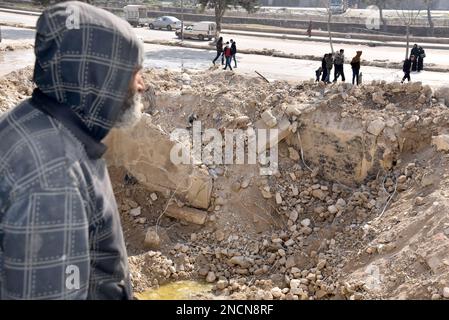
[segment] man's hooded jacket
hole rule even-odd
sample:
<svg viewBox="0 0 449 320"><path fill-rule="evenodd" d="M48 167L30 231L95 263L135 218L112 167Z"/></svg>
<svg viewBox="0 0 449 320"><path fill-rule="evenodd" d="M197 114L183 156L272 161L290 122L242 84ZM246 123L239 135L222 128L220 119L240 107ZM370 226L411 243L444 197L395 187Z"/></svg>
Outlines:
<svg viewBox="0 0 449 320"><path fill-rule="evenodd" d="M65 2L45 9L37 23L35 49L36 59L33 79L37 87L30 98L0 117L0 299L132 299L125 245L116 203L105 163L101 158L106 148L101 142L119 118L128 95L130 82L135 72L142 64L142 46L127 22L105 11L80 2Z"/></svg>

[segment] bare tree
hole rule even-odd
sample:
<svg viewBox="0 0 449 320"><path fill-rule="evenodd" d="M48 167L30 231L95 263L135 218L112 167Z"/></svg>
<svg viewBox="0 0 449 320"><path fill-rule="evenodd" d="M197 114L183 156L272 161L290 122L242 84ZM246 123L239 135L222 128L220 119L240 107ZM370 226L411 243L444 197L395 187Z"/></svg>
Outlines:
<svg viewBox="0 0 449 320"><path fill-rule="evenodd" d="M198 2L201 6L201 10L203 11L207 8L213 8L215 12L216 26L217 36L221 29L222 19L226 11L232 7L236 8L239 6L245 9L249 13L255 12L259 9L258 4L259 6L258 0L198 0Z"/></svg>
<svg viewBox="0 0 449 320"><path fill-rule="evenodd" d="M410 42L410 27L414 25L416 22L419 16L421 11L420 9L416 10L412 9L411 10L412 6L408 1L402 1L400 7L400 9L397 9L396 12L401 21L404 25L406 28L406 60L409 56Z"/></svg>
<svg viewBox="0 0 449 320"><path fill-rule="evenodd" d="M431 11L433 3L433 0L423 0L426 6L428 22L429 24L429 36L434 36L434 24Z"/></svg>
<svg viewBox="0 0 449 320"><path fill-rule="evenodd" d="M333 15L333 13L330 6L330 0L321 0L321 4L322 4L326 11L327 21L327 26L329 38L329 42L331 49L332 54L334 54L333 40L332 35L331 26Z"/></svg>

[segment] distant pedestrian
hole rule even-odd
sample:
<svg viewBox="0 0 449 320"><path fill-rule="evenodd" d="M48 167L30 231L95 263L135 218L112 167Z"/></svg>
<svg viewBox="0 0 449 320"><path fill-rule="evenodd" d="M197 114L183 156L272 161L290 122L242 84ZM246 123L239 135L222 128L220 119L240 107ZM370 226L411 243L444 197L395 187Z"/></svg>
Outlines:
<svg viewBox="0 0 449 320"><path fill-rule="evenodd" d="M342 48L339 52L335 54L334 63L335 68L334 73L334 78L333 82L336 82L340 76L341 75L343 83L344 81L345 83L344 66L344 59L345 59L344 55L344 51Z"/></svg>
<svg viewBox="0 0 449 320"><path fill-rule="evenodd" d="M332 53L329 53L326 58L325 60L326 64L326 68L327 72L325 80L326 83L330 83L331 69L332 71L334 61Z"/></svg>
<svg viewBox="0 0 449 320"><path fill-rule="evenodd" d="M417 44L414 44L414 45L411 51L410 58L411 60L411 56L414 56L415 58L419 57L419 48ZM416 72L418 67L418 60L416 59L412 61L412 71Z"/></svg>
<svg viewBox="0 0 449 320"><path fill-rule="evenodd" d="M320 81L320 77L322 73L323 69L324 68L320 67L315 71L316 78L316 82L319 82Z"/></svg>
<svg viewBox="0 0 449 320"><path fill-rule="evenodd" d="M225 68L224 66L223 70L226 70L229 65L230 70L232 71L231 61L232 55L231 49L229 45L229 41L228 43L227 41L224 50L225 64Z"/></svg>
<svg viewBox="0 0 449 320"><path fill-rule="evenodd" d="M418 49L418 53L417 62L418 60L417 67L417 71L420 72L423 70L424 59L426 56L424 49L420 46Z"/></svg>
<svg viewBox="0 0 449 320"><path fill-rule="evenodd" d="M321 68L322 70L322 76L321 81L325 82L327 77L327 72L326 61L328 54L325 54L322 60Z"/></svg>
<svg viewBox="0 0 449 320"><path fill-rule="evenodd" d="M412 67L413 63L416 59L415 60L415 56L412 55L410 59L406 59L404 62L403 67L404 76L401 82L402 84L407 79L409 83L411 81L411 77L410 74Z"/></svg>
<svg viewBox="0 0 449 320"><path fill-rule="evenodd" d="M354 56L351 62L352 71L353 73L352 82L353 86L355 84L359 85L361 83L360 81L360 77L361 59L362 51L357 51L356 56Z"/></svg>
<svg viewBox="0 0 449 320"><path fill-rule="evenodd" d="M307 31L307 34L309 38L312 36L312 20L310 20L309 23Z"/></svg>
<svg viewBox="0 0 449 320"><path fill-rule="evenodd" d="M216 61L219 57L222 56L222 64L224 64L223 61L223 39L224 38L220 37L217 42L216 45L216 50L217 54L214 60L213 61L214 66Z"/></svg>
<svg viewBox="0 0 449 320"><path fill-rule="evenodd" d="M230 41L231 43L231 53L232 57L231 62L233 59L234 63L234 68L237 68L236 54L237 52L236 41L235 41L231 39Z"/></svg>

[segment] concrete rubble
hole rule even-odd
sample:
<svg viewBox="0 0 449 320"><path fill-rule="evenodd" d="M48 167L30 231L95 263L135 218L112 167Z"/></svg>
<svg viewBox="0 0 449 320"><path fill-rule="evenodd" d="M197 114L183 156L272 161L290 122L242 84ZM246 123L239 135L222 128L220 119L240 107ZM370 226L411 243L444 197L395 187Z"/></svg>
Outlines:
<svg viewBox="0 0 449 320"><path fill-rule="evenodd" d="M266 83L260 79L213 71L198 73L147 70L144 75L145 81L153 86L156 93L156 104L133 130L112 132L106 141L109 147L107 158L130 256L129 261L134 289L139 292L178 280L202 280L214 285L213 292L202 298L307 300L322 299L449 299L449 233L448 202L449 160L443 151L449 150L448 127L449 111L442 100L443 95L419 83L409 84L374 82L358 87L338 83L327 86L310 82L294 83L280 82ZM203 159L185 164L172 164L170 152L177 142L170 139L170 132L179 127L193 133L193 121L201 121L202 131L212 127L221 133L230 128L244 130L248 128L279 129L277 137L259 149L259 155L278 147L277 171L268 176L259 175L260 164L231 164L209 163ZM2 113L31 94L31 89L22 87L22 83L29 84L30 72L22 71L0 81L0 106ZM231 91L229 82L237 86Z"/></svg>

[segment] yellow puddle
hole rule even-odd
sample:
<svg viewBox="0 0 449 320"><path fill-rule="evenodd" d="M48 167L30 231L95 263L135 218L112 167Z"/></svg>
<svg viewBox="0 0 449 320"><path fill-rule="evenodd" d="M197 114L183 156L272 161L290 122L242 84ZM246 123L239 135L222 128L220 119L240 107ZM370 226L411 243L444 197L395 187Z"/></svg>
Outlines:
<svg viewBox="0 0 449 320"><path fill-rule="evenodd" d="M194 281L179 281L160 286L158 289L154 289L141 293L135 293L135 297L139 300L188 300L199 294L205 294L211 292L213 285Z"/></svg>

